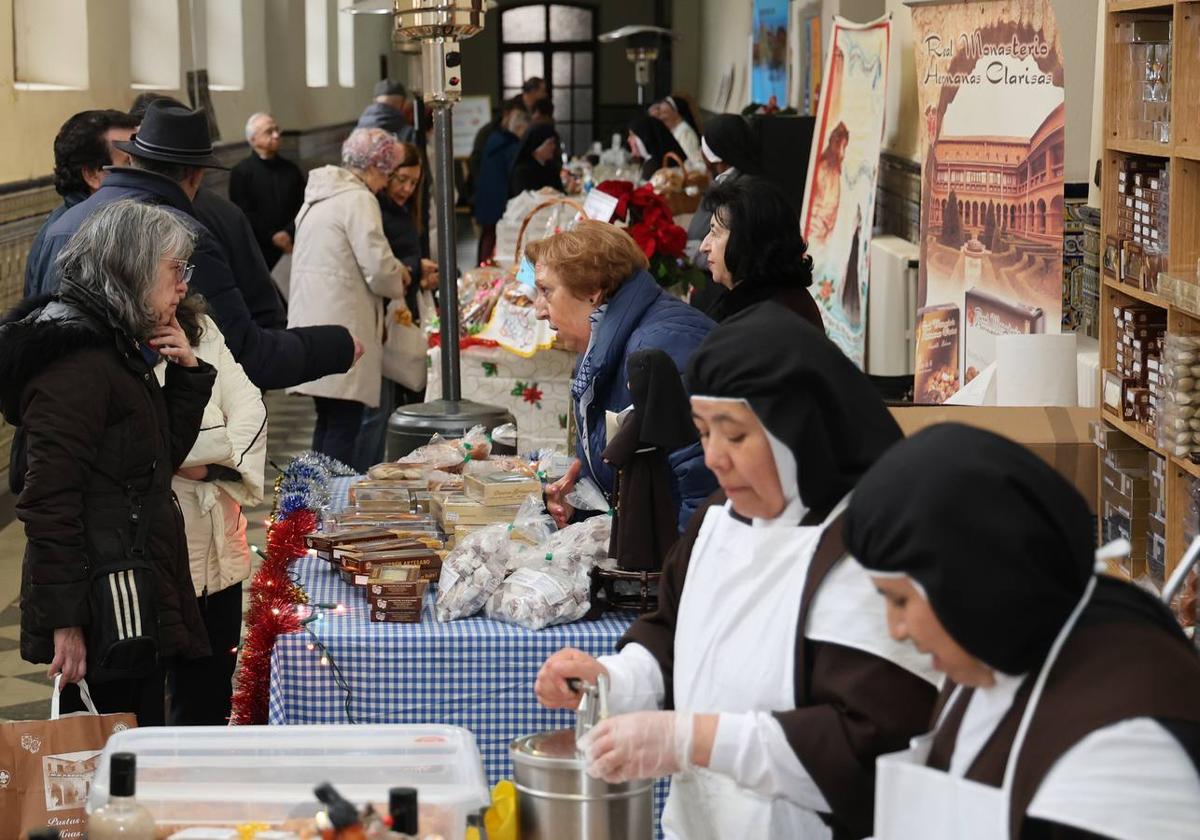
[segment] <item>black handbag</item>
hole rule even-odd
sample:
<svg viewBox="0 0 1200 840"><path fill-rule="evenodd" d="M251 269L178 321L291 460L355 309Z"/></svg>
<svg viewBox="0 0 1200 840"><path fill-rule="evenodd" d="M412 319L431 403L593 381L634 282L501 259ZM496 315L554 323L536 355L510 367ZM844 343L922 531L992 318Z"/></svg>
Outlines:
<svg viewBox="0 0 1200 840"><path fill-rule="evenodd" d="M92 682L142 678L158 668L159 651L156 571L146 551L150 532L151 518L145 495L130 493L129 521L133 536L121 559L98 564L92 571L89 593L91 617L85 630L88 662L87 673ZM157 461L151 488L159 474Z"/></svg>

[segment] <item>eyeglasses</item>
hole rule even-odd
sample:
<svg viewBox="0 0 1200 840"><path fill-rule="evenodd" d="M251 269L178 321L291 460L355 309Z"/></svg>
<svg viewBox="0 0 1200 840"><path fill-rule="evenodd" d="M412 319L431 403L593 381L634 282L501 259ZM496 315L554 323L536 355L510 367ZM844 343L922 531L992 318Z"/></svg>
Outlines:
<svg viewBox="0 0 1200 840"><path fill-rule="evenodd" d="M164 258L167 262L172 263L176 271L177 278L177 282L181 282L186 285L189 284L193 274L195 266L186 262L187 261L179 258Z"/></svg>

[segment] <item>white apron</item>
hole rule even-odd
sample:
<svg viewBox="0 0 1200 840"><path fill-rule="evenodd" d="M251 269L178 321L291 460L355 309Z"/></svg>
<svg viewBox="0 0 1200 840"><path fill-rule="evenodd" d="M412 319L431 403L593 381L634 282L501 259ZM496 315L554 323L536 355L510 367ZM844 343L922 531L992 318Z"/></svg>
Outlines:
<svg viewBox="0 0 1200 840"><path fill-rule="evenodd" d="M925 766L935 732L912 740L909 750L879 757L877 761L874 840L1010 840L1010 796L1019 754L1047 679L1058 654L1088 602L1096 585L1093 578L1079 603L1059 633L1042 667L1024 712L1008 758L1003 784L999 789ZM943 719L958 695L958 688L943 707Z"/></svg>
<svg viewBox="0 0 1200 840"><path fill-rule="evenodd" d="M728 507L710 509L693 549L677 619L674 673L675 707L700 713L786 710L795 708L794 683L796 632L802 593L810 565L826 524L845 507L843 502L820 527L751 526L731 518ZM672 777L671 789L661 823L667 839L788 838L792 840L826 840L833 835L816 813L783 799L770 799L743 788L727 777L699 768Z"/></svg>

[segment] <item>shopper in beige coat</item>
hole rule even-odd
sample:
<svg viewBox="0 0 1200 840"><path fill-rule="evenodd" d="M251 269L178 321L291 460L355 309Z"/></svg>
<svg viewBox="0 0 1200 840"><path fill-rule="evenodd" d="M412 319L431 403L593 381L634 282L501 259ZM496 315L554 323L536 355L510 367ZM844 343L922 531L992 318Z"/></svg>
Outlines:
<svg viewBox="0 0 1200 840"><path fill-rule="evenodd" d="M202 312L203 306L193 295L180 302L176 315L196 353L218 371L196 441L171 481L183 518L192 580L212 651L211 657L176 661L169 671L172 725L226 725L242 620L242 582L250 576L251 559L242 507L258 505L263 499L268 415L259 391L230 352L216 323ZM155 367L160 382L165 379L167 364Z"/></svg>
<svg viewBox="0 0 1200 840"><path fill-rule="evenodd" d="M380 129L355 129L342 147L342 167L326 166L310 172L303 205L297 217L289 303L289 327L329 323L344 325L364 346L363 356L348 373L328 376L288 390L315 398L317 415L312 448L364 471L370 464L354 464L355 445L365 407L378 407L381 388L385 299L403 300L411 276L407 268L396 259L384 234L376 193L384 189L402 159L402 150L392 135Z"/></svg>

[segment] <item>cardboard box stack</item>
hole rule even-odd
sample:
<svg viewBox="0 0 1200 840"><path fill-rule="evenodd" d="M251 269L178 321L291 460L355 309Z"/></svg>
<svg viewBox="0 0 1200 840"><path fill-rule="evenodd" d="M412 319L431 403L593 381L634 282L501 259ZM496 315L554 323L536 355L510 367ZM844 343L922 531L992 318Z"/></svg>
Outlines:
<svg viewBox="0 0 1200 840"><path fill-rule="evenodd" d="M1146 573L1151 504L1150 489L1151 467L1147 450L1132 439L1116 430L1103 427L1096 430L1097 444L1101 449L1101 510L1103 529L1102 540L1106 542L1123 538L1130 542L1132 550L1128 559L1120 564L1120 572L1131 578L1138 578Z"/></svg>
<svg viewBox="0 0 1200 840"><path fill-rule="evenodd" d="M1158 274L1167 267L1169 171L1164 160L1147 158L1126 157L1122 159L1117 175L1117 233L1108 237L1104 264L1107 272L1121 282L1151 292L1157 291Z"/></svg>
<svg viewBox="0 0 1200 840"><path fill-rule="evenodd" d="M521 503L530 495L541 496L542 486L538 479L523 473L498 472L481 475L464 475L464 493L432 493L430 501L430 511L447 535L447 544L450 549L466 536L490 525L512 523L519 511Z"/></svg>
<svg viewBox="0 0 1200 840"><path fill-rule="evenodd" d="M1144 304L1129 304L1113 306L1116 342L1114 370L1105 370L1102 386L1102 397L1105 407L1123 420L1143 426L1147 433L1153 436L1161 404L1161 392L1156 390L1161 383L1161 368L1163 339L1166 329L1166 310Z"/></svg>

